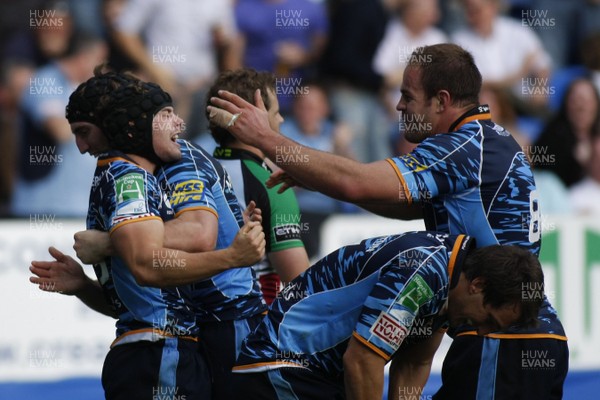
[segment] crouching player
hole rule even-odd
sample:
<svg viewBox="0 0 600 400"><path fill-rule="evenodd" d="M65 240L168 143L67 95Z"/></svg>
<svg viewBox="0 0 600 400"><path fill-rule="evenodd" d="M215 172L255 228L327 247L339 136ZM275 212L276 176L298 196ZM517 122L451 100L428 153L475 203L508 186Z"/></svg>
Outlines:
<svg viewBox="0 0 600 400"><path fill-rule="evenodd" d="M360 244L343 247L322 259L293 281L282 291L257 329L246 338L234 370L234 386L238 391L236 399L381 399L383 394L385 364L391 360L389 399L396 399L403 393L421 393L429 375L432 360L442 338L445 327L469 323L476 327L479 335L503 331L515 325L528 326L536 323L537 314L543 297L543 273L538 260L532 253L518 247L495 245L476 249L472 238L462 235L457 236L433 232L415 232L364 240ZM523 282L540 292L532 296L522 296Z"/></svg>

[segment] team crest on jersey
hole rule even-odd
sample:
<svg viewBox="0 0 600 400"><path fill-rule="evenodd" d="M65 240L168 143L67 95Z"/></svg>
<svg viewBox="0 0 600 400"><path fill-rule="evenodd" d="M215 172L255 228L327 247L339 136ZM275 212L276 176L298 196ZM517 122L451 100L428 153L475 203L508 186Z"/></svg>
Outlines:
<svg viewBox="0 0 600 400"><path fill-rule="evenodd" d="M407 329L386 313L382 311L379 316L369 331L372 334L380 339L395 351L397 351L402 343L407 334Z"/></svg>
<svg viewBox="0 0 600 400"><path fill-rule="evenodd" d="M141 214L143 213L148 213L146 201L144 178L140 173L132 173L116 179L115 183L116 187L116 216Z"/></svg>

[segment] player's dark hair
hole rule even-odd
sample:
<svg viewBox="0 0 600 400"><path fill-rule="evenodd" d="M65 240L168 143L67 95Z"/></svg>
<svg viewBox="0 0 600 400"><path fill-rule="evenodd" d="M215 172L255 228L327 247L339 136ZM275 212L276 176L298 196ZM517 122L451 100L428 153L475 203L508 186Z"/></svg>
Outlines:
<svg viewBox="0 0 600 400"><path fill-rule="evenodd" d="M434 98L441 89L449 92L455 105L462 107L469 105L478 105L478 98L482 83L482 77L475 63L472 55L461 47L454 44L444 43L428 46L418 47L411 55L408 66L419 68L421 75L421 82L425 93L428 99Z"/></svg>
<svg viewBox="0 0 600 400"><path fill-rule="evenodd" d="M226 90L236 94L250 103L254 104L254 94L256 89L260 89L263 102L268 110L271 106L268 96L268 90L275 91L275 75L269 72L263 71L259 71L249 68L245 68L232 71L225 71L220 74L208 92L206 106L211 105L210 100L211 97L217 97L218 90ZM236 140L227 130L219 127L214 124L209 122L209 129L213 138L218 145L224 146ZM207 119L210 121L207 111Z"/></svg>
<svg viewBox="0 0 600 400"><path fill-rule="evenodd" d="M517 323L524 326L536 326L538 313L544 297L544 276L538 258L529 251L517 246L508 246L494 245L473 250L468 254L463 265L462 270L466 277L470 281L478 277L482 278L484 282L483 297L484 303L496 308L508 305L514 305L519 304L521 308L521 316Z"/></svg>

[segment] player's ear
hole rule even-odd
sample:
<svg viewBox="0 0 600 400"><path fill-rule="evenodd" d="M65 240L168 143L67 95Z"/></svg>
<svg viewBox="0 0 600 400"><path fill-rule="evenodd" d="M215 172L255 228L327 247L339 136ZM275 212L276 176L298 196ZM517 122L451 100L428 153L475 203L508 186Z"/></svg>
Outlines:
<svg viewBox="0 0 600 400"><path fill-rule="evenodd" d="M475 277L469 284L469 293L475 294L478 293L483 292L485 285L485 280L481 277Z"/></svg>
<svg viewBox="0 0 600 400"><path fill-rule="evenodd" d="M436 109L439 113L443 111L449 106L451 101L451 97L448 91L444 90L440 90L435 97L436 107Z"/></svg>

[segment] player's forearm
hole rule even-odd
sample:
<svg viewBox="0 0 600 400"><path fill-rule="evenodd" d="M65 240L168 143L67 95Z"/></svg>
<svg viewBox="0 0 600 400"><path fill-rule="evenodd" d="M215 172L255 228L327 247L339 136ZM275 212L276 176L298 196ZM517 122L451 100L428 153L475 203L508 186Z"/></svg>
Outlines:
<svg viewBox="0 0 600 400"><path fill-rule="evenodd" d="M101 287L98 281L91 280L90 278L86 277L85 285L78 291L74 295L88 307L102 314L113 318L117 318L116 312L114 310L107 302Z"/></svg>
<svg viewBox="0 0 600 400"><path fill-rule="evenodd" d="M389 373L390 379L388 393L388 398L399 398L400 395L415 394L421 394L429 376L434 356L443 338L444 331L440 330L435 332L426 340L416 343L403 345L393 359Z"/></svg>
<svg viewBox="0 0 600 400"><path fill-rule="evenodd" d="M334 198L344 201L355 202L366 201L365 194L358 188L363 172L364 165L350 159L301 145L281 135L278 134L262 141L259 147L264 151L268 158L305 186Z"/></svg>
<svg viewBox="0 0 600 400"><path fill-rule="evenodd" d="M358 363L348 362L345 359L344 364L344 378L346 394L346 398L349 400L380 400L383 395L384 378L383 371L375 371L366 365Z"/></svg>
<svg viewBox="0 0 600 400"><path fill-rule="evenodd" d="M392 399L403 398L409 398L410 394L417 394L416 398L423 393L423 389L430 374L431 364L413 364L405 365L397 371L391 370L390 373L390 379L388 391L388 398Z"/></svg>
<svg viewBox="0 0 600 400"><path fill-rule="evenodd" d="M189 253L184 251L167 248L153 249L151 258L145 257L133 262L134 277L141 286L168 287L190 284L210 277L234 267L242 266L236 258L231 248L201 253Z"/></svg>

